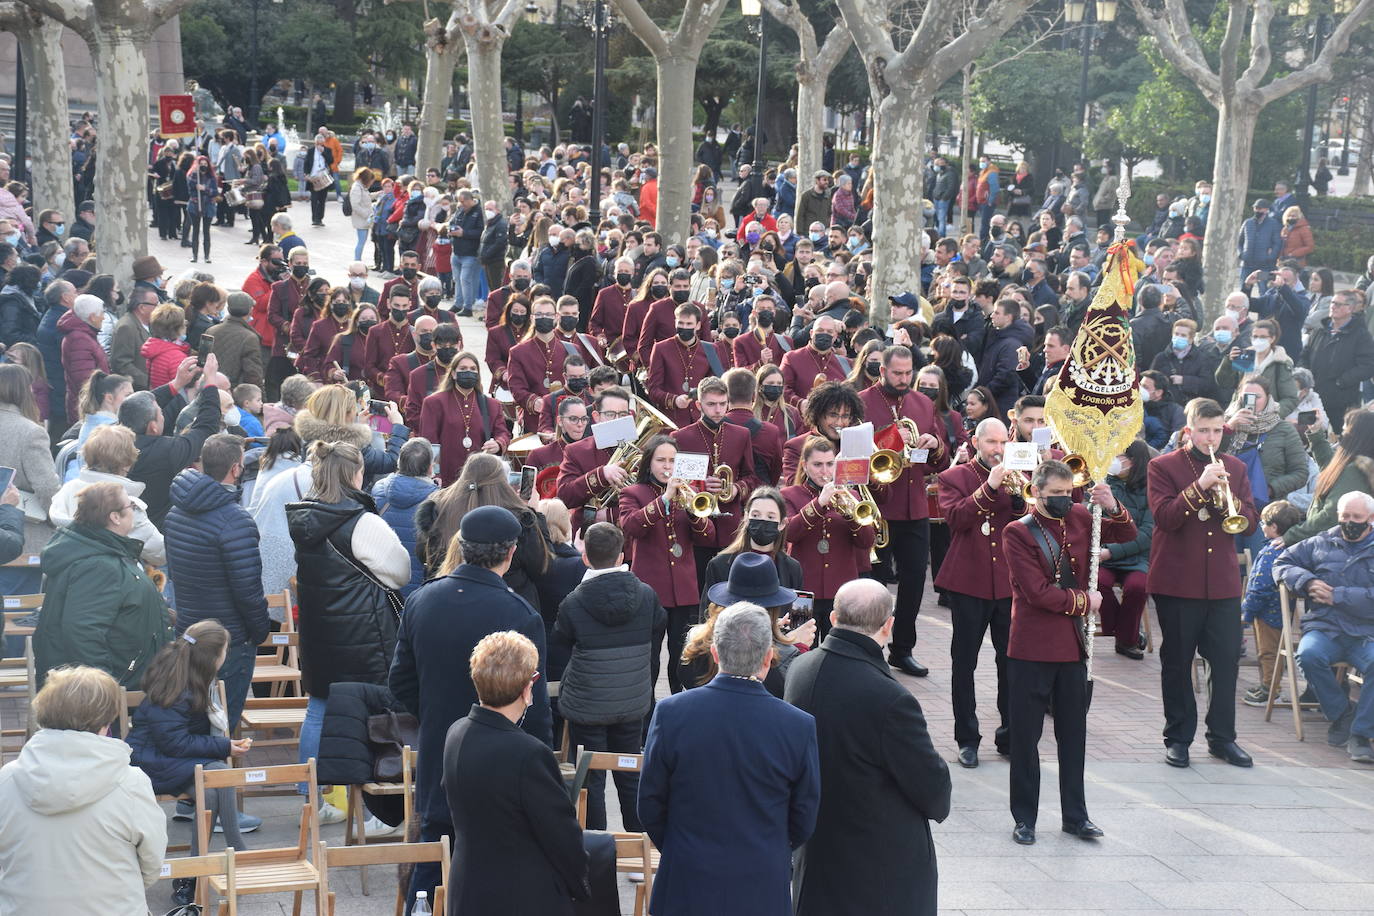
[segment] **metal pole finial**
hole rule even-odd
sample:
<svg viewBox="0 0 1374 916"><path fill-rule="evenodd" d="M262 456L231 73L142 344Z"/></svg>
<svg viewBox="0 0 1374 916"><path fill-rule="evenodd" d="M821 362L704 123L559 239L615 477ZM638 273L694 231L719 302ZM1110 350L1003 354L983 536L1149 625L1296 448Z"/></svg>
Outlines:
<svg viewBox="0 0 1374 916"><path fill-rule="evenodd" d="M1112 221L1115 225L1114 242L1119 243L1125 241L1125 231L1130 219L1126 209L1131 193L1130 181L1124 169L1116 193L1118 205L1117 212L1112 216Z"/></svg>

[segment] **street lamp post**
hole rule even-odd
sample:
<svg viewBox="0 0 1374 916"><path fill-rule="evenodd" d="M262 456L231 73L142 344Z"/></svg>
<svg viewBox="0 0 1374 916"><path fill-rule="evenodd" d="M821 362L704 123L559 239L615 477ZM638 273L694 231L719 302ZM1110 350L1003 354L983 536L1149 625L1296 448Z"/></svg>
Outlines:
<svg viewBox="0 0 1374 916"><path fill-rule="evenodd" d="M248 115L248 124L257 127L260 108L258 86L258 52L259 8L260 0L252 0L251 8L252 12L252 23L250 33L250 75Z"/></svg>
<svg viewBox="0 0 1374 916"><path fill-rule="evenodd" d="M759 34L759 56L756 97L756 109L754 123L754 156L753 169L758 181L762 182L764 166L764 157L762 137L762 120L766 87L766 16L762 8L761 0L741 0L741 12L746 17L757 17Z"/></svg>
<svg viewBox="0 0 1374 916"><path fill-rule="evenodd" d="M22 51L16 44L15 136L15 159L11 168L12 177L22 182L32 182L27 168L28 150L27 115L28 115L27 90Z"/></svg>
<svg viewBox="0 0 1374 916"><path fill-rule="evenodd" d="M590 158L591 171L589 193L589 217L594 227L600 224L601 179L603 142L607 104L605 74L608 50L607 45L609 27L604 0L596 0L593 15L592 27L594 32L595 51L592 123L592 132Z"/></svg>
<svg viewBox="0 0 1374 916"><path fill-rule="evenodd" d="M1300 199L1307 199L1311 176L1313 135L1315 131L1318 86L1314 84L1309 88L1305 114L1300 160L1293 189ZM1312 43L1311 58L1314 62L1320 55L1325 41L1330 35L1332 28L1332 17L1321 11L1306 32ZM1299 18L1307 15L1309 11L1309 0L1292 0L1287 10L1292 17ZM1334 4L1335 11L1341 14L1348 13L1353 6L1352 0L1337 0Z"/></svg>
<svg viewBox="0 0 1374 916"><path fill-rule="evenodd" d="M1065 21L1071 24L1082 24L1080 77L1078 101L1080 120L1082 131L1080 150L1084 162L1088 159L1087 148L1088 130L1090 126L1091 112L1088 102L1088 85L1092 45L1096 36L1096 23L1109 24L1116 18L1118 0L1095 0L1096 22L1088 20L1088 0L1065 0Z"/></svg>

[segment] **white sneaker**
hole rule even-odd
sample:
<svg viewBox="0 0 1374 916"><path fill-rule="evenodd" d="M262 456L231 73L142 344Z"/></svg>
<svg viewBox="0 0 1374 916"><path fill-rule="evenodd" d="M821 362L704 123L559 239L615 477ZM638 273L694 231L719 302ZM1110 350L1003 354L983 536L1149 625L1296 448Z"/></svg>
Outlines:
<svg viewBox="0 0 1374 916"><path fill-rule="evenodd" d="M630 872L626 874L628 879L631 883L642 883L644 880L644 876L642 872Z"/></svg>
<svg viewBox="0 0 1374 916"><path fill-rule="evenodd" d="M364 833L366 838L370 840L383 838L391 836L395 834L399 828L399 825L395 827L386 824L374 816L369 816L364 823Z"/></svg>
<svg viewBox="0 0 1374 916"><path fill-rule="evenodd" d="M318 817L320 825L329 825L343 823L346 819L346 813L331 804L325 802L320 805Z"/></svg>

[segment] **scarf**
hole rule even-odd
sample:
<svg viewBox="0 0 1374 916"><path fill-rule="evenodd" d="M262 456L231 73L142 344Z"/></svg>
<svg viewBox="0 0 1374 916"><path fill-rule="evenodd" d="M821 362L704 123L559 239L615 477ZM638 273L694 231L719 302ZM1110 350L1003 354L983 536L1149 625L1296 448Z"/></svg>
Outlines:
<svg viewBox="0 0 1374 916"><path fill-rule="evenodd" d="M1252 421L1246 427L1235 426L1235 431L1230 452L1234 455L1242 451L1255 441L1274 428L1281 419L1278 413L1277 402L1272 399L1264 410L1256 413Z"/></svg>

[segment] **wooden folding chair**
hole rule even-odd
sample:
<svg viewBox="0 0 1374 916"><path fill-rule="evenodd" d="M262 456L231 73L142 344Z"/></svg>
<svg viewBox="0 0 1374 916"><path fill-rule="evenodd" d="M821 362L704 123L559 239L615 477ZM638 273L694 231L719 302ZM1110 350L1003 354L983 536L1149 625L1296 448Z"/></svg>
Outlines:
<svg viewBox="0 0 1374 916"><path fill-rule="evenodd" d="M278 697L258 698L250 695L246 700L238 726L240 735L254 734L254 747L291 746L299 744L299 735L304 722L308 703L308 697ZM287 737L275 737L272 732L279 729L289 730L292 734Z"/></svg>
<svg viewBox="0 0 1374 916"><path fill-rule="evenodd" d="M635 886L634 916L645 916L654 878L659 866L660 854L654 847L648 833L614 833L616 848L616 873L641 873L642 881Z"/></svg>
<svg viewBox="0 0 1374 916"><path fill-rule="evenodd" d="M364 875L368 865L400 865L438 862L441 872L441 882L436 889L430 908L436 914L443 914L443 894L449 880L451 857L449 837L443 836L438 842L394 843L383 846L358 846L328 847L322 842L318 845L316 859L320 871L330 916L334 915L335 895L327 887L329 869L345 867L359 867ZM400 916L404 911L407 889L398 882L395 906L396 916Z"/></svg>
<svg viewBox="0 0 1374 916"><path fill-rule="evenodd" d="M252 683L269 683L271 697L284 696L288 690L295 696L302 696L299 650L299 635L292 620L290 591L284 591L266 596L269 609L275 607L284 609L283 627L281 631L270 633L259 647L271 650L268 654L257 654Z"/></svg>
<svg viewBox="0 0 1374 916"><path fill-rule="evenodd" d="M1282 679L1286 679L1289 691L1288 704L1291 708L1296 736L1300 742L1305 739L1301 712L1303 707L1314 708L1316 703L1302 703L1300 699L1301 692L1297 676L1296 654L1297 642L1294 635L1298 618L1298 605L1299 597L1281 582L1278 587L1280 595L1281 630L1276 662L1265 707L1265 721L1270 722Z"/></svg>
<svg viewBox="0 0 1374 916"><path fill-rule="evenodd" d="M592 771L602 771L607 773L622 772L641 772L644 757L640 754L625 754L597 751L586 751L579 745L577 767L574 782L572 798L578 809L579 823L586 829L586 798L584 798L586 777Z"/></svg>
<svg viewBox="0 0 1374 916"><path fill-rule="evenodd" d="M37 728L33 718L33 702L37 693L36 674L32 636L25 636L25 646L24 655L16 658L0 660L0 687L7 690L23 688L27 701L21 714L23 718L22 724L16 727L0 728L0 744L7 738L20 738L19 748L32 737Z"/></svg>
<svg viewBox="0 0 1374 916"><path fill-rule="evenodd" d="M392 844L406 841L406 828L411 822L414 811L414 780L416 752L407 744L402 751L402 781L398 783L371 782L359 785L348 785L348 796L345 841L345 847L368 845L365 828L366 809L363 795L401 795L403 799L404 814L400 834L378 839L374 841ZM360 883L363 895L369 895L367 876L367 870L364 866L360 871Z"/></svg>
<svg viewBox="0 0 1374 916"><path fill-rule="evenodd" d="M16 595L4 596L0 601L3 605L3 611L5 619L5 636L31 636L36 628L31 624L24 621L35 613L41 610L45 595L40 594Z"/></svg>
<svg viewBox="0 0 1374 916"><path fill-rule="evenodd" d="M38 554L22 554L10 561L0 565L7 568L37 568L41 566L41 556Z"/></svg>
<svg viewBox="0 0 1374 916"><path fill-rule="evenodd" d="M323 868L309 859L320 844L318 811L314 803L318 789L314 757L306 763L256 768L206 769L198 764L195 771L195 828L198 832L201 851L208 849L211 835L210 813L205 806L206 789L225 788L242 789L249 786L292 786L305 781L309 791L302 804L297 846L243 851L236 856L237 894L294 893L293 916L300 916L304 891L311 891L315 894L316 914L324 913L326 904ZM212 876L198 886L197 898L203 907L207 890L223 895L227 889L224 878Z"/></svg>
<svg viewBox="0 0 1374 916"><path fill-rule="evenodd" d="M223 876L225 908L229 916L237 916L237 902L236 851L230 848L219 853L165 860L161 868L160 878L172 880L185 878L196 879L205 879L214 876ZM213 912L213 901L206 911Z"/></svg>

